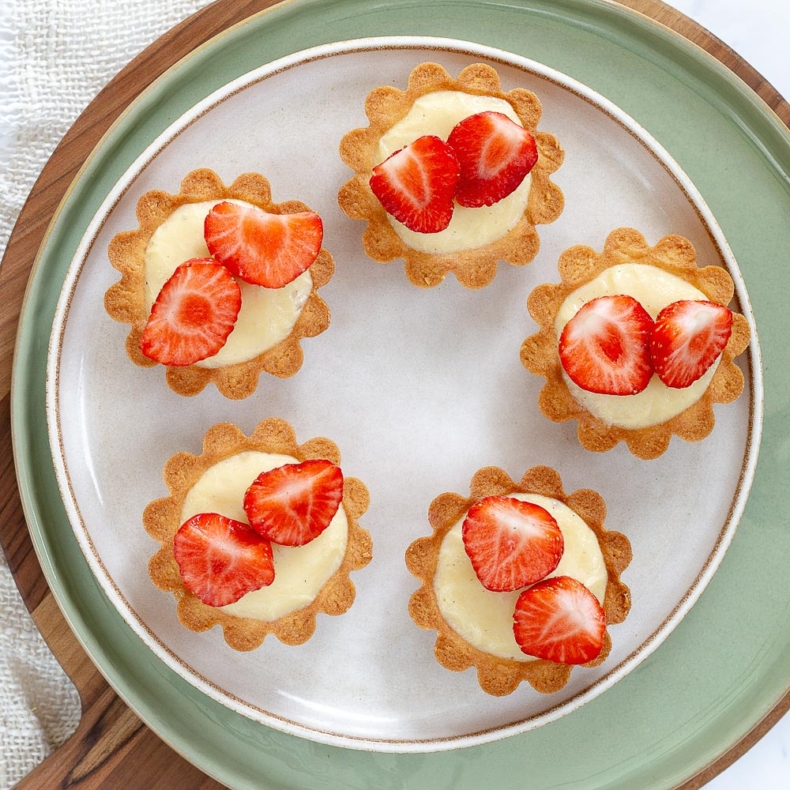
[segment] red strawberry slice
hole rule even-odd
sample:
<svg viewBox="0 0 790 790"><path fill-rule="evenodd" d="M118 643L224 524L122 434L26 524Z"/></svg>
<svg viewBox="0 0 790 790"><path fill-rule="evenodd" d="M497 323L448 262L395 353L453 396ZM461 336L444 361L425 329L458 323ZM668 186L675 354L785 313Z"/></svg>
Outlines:
<svg viewBox="0 0 790 790"><path fill-rule="evenodd" d="M255 532L246 524L215 513L201 513L187 520L179 529L174 538L174 553L185 587L198 597L202 602L214 607L223 606L235 602L247 593L271 584L275 575L271 544Z"/></svg>
<svg viewBox="0 0 790 790"><path fill-rule="evenodd" d="M210 253L236 276L247 282L269 288L281 288L294 280L314 263L321 249L323 237L323 222L316 212L302 212L290 214L276 214L267 212L255 206L223 202L214 206L204 221L204 237Z"/></svg>
<svg viewBox="0 0 790 790"><path fill-rule="evenodd" d="M425 135L394 153L382 163L373 168L370 184L372 191L387 212L412 231L423 233L434 233L445 229L451 221L454 205L454 195L459 176L459 165L454 153L444 141L434 135Z"/></svg>
<svg viewBox="0 0 790 790"><path fill-rule="evenodd" d="M461 175L456 191L456 199L459 204L466 207L490 206L511 194L521 183L537 162L538 156L536 141L532 134L502 113L486 111L468 117L456 125L448 137L448 143L455 153L460 163Z"/></svg>
<svg viewBox="0 0 790 790"><path fill-rule="evenodd" d="M583 664L596 659L602 650L606 625L605 613L597 598L580 582L568 576L558 576L538 583L521 593L516 604L514 616L514 635L517 643L525 654L547 660L565 664Z"/></svg>
<svg viewBox="0 0 790 790"><path fill-rule="evenodd" d="M650 316L636 299L626 295L601 296L586 303L564 327L559 342L559 355L562 366L573 382L586 391L614 395L633 395L645 389L650 380L653 370L650 354L650 340L653 322Z"/></svg>
<svg viewBox="0 0 790 790"><path fill-rule="evenodd" d="M727 307L707 301L683 300L668 305L658 314L653 331L650 348L653 365L658 376L665 385L672 388L684 388L690 386L706 372L718 357L728 342L732 327L732 313Z"/></svg>
<svg viewBox="0 0 790 790"><path fill-rule="evenodd" d="M278 544L289 546L300 546L310 542L324 531L338 511L343 495L343 476L340 468L326 460L310 460L295 464L288 464L260 474L247 490L244 499L244 508L252 526L259 534Z"/></svg>
<svg viewBox="0 0 790 790"><path fill-rule="evenodd" d="M479 501L470 508L462 527L462 536L466 552L478 578L486 589L497 592L512 591L543 579L557 567L564 550L563 537L555 519L543 507L506 496L490 496Z"/></svg>
<svg viewBox="0 0 790 790"><path fill-rule="evenodd" d="M214 355L223 347L235 325L241 306L241 292L238 284L228 270L218 264L212 259L192 259L180 265L162 288L155 301L140 340L140 348L144 355L167 366L187 366Z"/></svg>

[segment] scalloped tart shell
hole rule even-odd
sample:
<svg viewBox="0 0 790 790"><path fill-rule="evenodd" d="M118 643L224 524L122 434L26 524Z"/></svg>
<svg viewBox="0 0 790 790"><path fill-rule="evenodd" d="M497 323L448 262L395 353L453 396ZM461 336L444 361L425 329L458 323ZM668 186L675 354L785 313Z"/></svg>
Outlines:
<svg viewBox="0 0 790 790"><path fill-rule="evenodd" d="M121 280L109 288L105 295L105 309L114 320L131 325L125 346L128 356L138 366L149 367L159 364L144 356L140 349L140 339L148 318L145 296L145 252L152 234L176 209L185 204L214 200L239 199L255 205L270 213L285 214L310 210L300 201L272 202L269 181L259 174L249 173L240 176L227 188L215 173L207 168L190 172L183 180L177 195L156 190L145 193L137 202L138 229L117 234L110 243L108 253L111 264L122 274ZM212 381L224 396L233 399L246 398L255 391L260 374L264 372L283 378L293 376L301 366L303 358L300 342L302 338L316 336L328 328L330 320L329 308L317 293L317 289L327 284L334 273L334 261L328 251L322 248L311 268L312 290L290 335L276 345L249 361L212 369L196 365L166 368L166 380L171 389L180 395L194 396Z"/></svg>
<svg viewBox="0 0 790 790"><path fill-rule="evenodd" d="M455 80L438 64L422 63L410 73L406 92L392 87L378 87L366 99L365 109L370 126L349 131L341 141L340 154L344 162L355 171L355 176L343 185L338 196L339 207L352 219L366 220L368 224L363 236L363 246L368 257L383 263L402 257L408 279L416 286L427 288L438 285L451 271L466 288L480 288L489 284L496 275L498 261L502 260L516 266L523 266L534 259L539 249L539 240L535 225L551 223L558 218L564 208L564 198L560 189L548 177L562 165L564 153L554 135L536 131L542 111L538 98L529 90L519 89L503 92L498 74L492 67L482 64L468 65ZM482 247L448 254L435 254L414 250L403 242L393 229L386 213L369 186L379 141L383 134L408 113L416 99L426 94L446 90L491 96L508 101L526 129L535 136L539 153L538 161L532 170L532 181L526 210L517 224L505 236Z"/></svg>
<svg viewBox="0 0 790 790"><path fill-rule="evenodd" d="M327 581L309 605L271 622L235 616L205 604L184 587L173 551L173 538L181 524L180 516L186 495L208 468L231 456L249 450L290 455L301 461L312 459L327 459L339 465L340 454L336 445L326 438L315 438L298 445L291 424L279 419L268 419L258 424L249 438L232 423L216 424L205 433L202 453L198 456L182 452L171 457L164 467L164 479L170 491L169 497L153 501L145 509L143 519L145 530L162 546L149 562L149 574L156 587L175 594L179 620L189 630L201 632L219 625L229 646L240 652L258 648L268 634L273 634L286 645L298 645L308 640L315 631L317 614L340 615L349 609L355 599L355 588L348 574L366 566L372 558L372 543L369 533L358 525L358 520L368 508L369 494L363 483L355 478L345 478L342 505L348 518L348 538L346 552L339 568Z"/></svg>
<svg viewBox="0 0 790 790"><path fill-rule="evenodd" d="M665 452L674 433L685 441L696 442L708 436L714 427L713 403L732 403L744 389L744 375L733 361L749 345L750 331L746 317L733 313L732 333L709 387L697 402L664 423L639 429L627 429L607 424L592 414L573 397L565 382L558 353L558 340L554 325L556 315L567 296L611 266L631 262L649 264L681 278L703 292L710 301L727 306L734 296L734 283L726 270L719 266L697 267L695 248L689 240L679 235L667 235L651 248L639 232L630 228L619 228L607 237L602 254L585 245L572 246L561 255L558 265L561 283L539 285L528 297L528 310L540 327L540 331L526 339L521 348L521 361L527 370L547 379L539 397L539 409L552 421L578 420L578 440L588 451L605 452L623 440L633 455L645 460L657 458Z"/></svg>
<svg viewBox="0 0 790 790"><path fill-rule="evenodd" d="M406 563L410 572L422 581L422 586L412 595L409 605L410 615L417 625L425 629L438 631L434 651L438 663L450 670L459 672L475 666L480 687L488 694L502 696L511 694L523 680L542 693L553 693L565 686L570 677L572 666L540 659L526 662L494 656L475 647L459 636L442 617L433 587L440 547L445 536L476 501L488 496L505 495L517 492L539 494L561 501L581 517L597 537L608 573L604 604L607 626L603 650L597 659L583 666L595 667L605 660L611 648L608 626L623 621L631 608L630 589L620 581L620 575L632 559L630 543L624 534L604 529L606 509L603 499L594 491L584 488L566 496L559 473L549 467L537 466L527 471L519 482L515 482L501 468L489 467L479 470L472 478L469 498L453 493L444 493L435 498L429 507L429 521L433 529L433 535L415 540L406 551Z"/></svg>

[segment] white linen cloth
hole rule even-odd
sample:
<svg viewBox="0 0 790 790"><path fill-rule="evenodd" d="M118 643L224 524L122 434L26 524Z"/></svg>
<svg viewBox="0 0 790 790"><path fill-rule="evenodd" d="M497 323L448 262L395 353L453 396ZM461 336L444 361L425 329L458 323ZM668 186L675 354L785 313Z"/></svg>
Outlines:
<svg viewBox="0 0 790 790"><path fill-rule="evenodd" d="M0 0L0 223L0 253L4 251L14 223L36 179L60 139L99 90L138 53L174 25L209 3L205 0ZM0 789L5 790L19 781L75 730L80 718L79 696L49 651L25 609L3 557L0 552Z"/></svg>

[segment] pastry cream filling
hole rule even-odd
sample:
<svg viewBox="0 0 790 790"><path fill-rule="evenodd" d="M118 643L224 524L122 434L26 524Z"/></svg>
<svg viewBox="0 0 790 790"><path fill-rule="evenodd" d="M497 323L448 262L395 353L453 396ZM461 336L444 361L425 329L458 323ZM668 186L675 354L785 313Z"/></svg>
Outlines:
<svg viewBox="0 0 790 790"><path fill-rule="evenodd" d="M480 650L499 657L525 661L536 660L521 651L513 635L513 619L516 602L523 589L510 592L492 592L484 588L478 579L464 547L462 536L463 517L453 527L444 538L440 548L434 584L438 605L444 619L462 638ZM572 577L583 583L603 604L608 578L608 574L596 535L580 516L560 501L540 495L513 493L511 497L541 506L555 518L563 535L565 549L559 565L547 578L563 575Z"/></svg>
<svg viewBox="0 0 790 790"><path fill-rule="evenodd" d="M451 253L483 246L501 238L516 225L526 210L532 177L529 173L513 193L489 207L469 208L455 205L452 219L448 227L442 231L428 234L411 231L388 214L389 220L400 239L412 249L434 254ZM435 135L446 141L453 128L464 118L485 111L495 111L506 115L519 126L523 125L509 102L495 97L474 95L458 91L437 91L418 98L407 115L387 131L380 139L377 156L377 164L423 135Z"/></svg>
<svg viewBox="0 0 790 790"><path fill-rule="evenodd" d="M707 296L685 280L656 267L645 264L625 263L607 269L592 280L571 293L562 304L555 320L555 328L558 339L564 327L585 303L600 296L624 294L634 297L654 319L665 306L678 300L708 300ZM573 397L592 414L608 424L627 429L645 428L665 422L696 403L707 389L718 365L718 358L704 375L690 386L682 389L669 388L654 374L645 390L634 395L619 396L587 392L574 384L563 371L563 377Z"/></svg>
<svg viewBox="0 0 790 790"><path fill-rule="evenodd" d="M342 505L326 529L310 543L299 547L288 547L272 543L275 577L271 585L246 594L239 601L220 608L231 615L267 621L273 621L309 605L327 581L339 568L345 555L348 535L347 517ZM247 489L260 473L298 461L291 456L253 451L245 451L224 460L207 469L187 494L181 511L181 523L200 513L212 512L249 524L243 507L243 498Z"/></svg>
<svg viewBox="0 0 790 790"><path fill-rule="evenodd" d="M313 288L309 269L283 288L271 289L239 281L243 303L234 329L218 353L195 364L207 368L218 368L251 360L274 346L290 334ZM210 254L204 240L203 227L205 218L215 204L223 201L208 201L183 205L175 210L152 235L145 252L146 306L149 312L162 287L179 265L192 258L207 258ZM246 205L243 201L233 200L228 202Z"/></svg>

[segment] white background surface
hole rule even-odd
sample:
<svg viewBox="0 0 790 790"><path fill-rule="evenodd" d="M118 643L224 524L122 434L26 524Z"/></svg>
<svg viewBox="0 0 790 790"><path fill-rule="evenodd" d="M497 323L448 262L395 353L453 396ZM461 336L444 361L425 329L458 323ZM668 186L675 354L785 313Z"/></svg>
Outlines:
<svg viewBox="0 0 790 790"><path fill-rule="evenodd" d="M21 183L13 169L20 153L15 118L36 113L47 122L49 133L34 141L24 155L40 169L56 143L75 118L74 105L86 105L98 90L139 50L179 19L204 4L203 0L142 0L134 5L134 16L142 15L143 9L159 9L159 14L146 14L147 20L136 28L129 24L129 4L114 0L80 0L78 15L89 21L88 27L100 32L86 34L85 27L58 28L52 44L54 64L44 76L36 72L35 63L21 75L13 73L14 59L29 55L35 44L13 34L12 17L29 19L32 27L47 28L42 20L63 6L55 0L1 0L0 5L0 105L6 111L0 114L0 248L4 247L15 216L34 179ZM0 708L0 789L10 786L67 733L63 723L76 720L76 699L34 638L33 629L20 604L15 602L6 567L0 564L0 691L10 688L6 674L10 672L14 683L21 683L13 713L29 712L30 723L20 729L3 697ZM782 0L675 0L669 3L713 32L761 72L785 97L790 96L790 4ZM785 790L790 786L790 714L740 760L708 785L712 790L740 790L750 788ZM70 58L82 58L88 50L91 54L93 69L91 80L69 87L68 101L61 102L64 87L58 83L59 68ZM32 106L16 107L21 80ZM48 678L47 694L35 688L35 674ZM51 699L56 694L65 708L54 711ZM24 654L14 649L21 641L27 646ZM75 13L57 11L72 21Z"/></svg>

